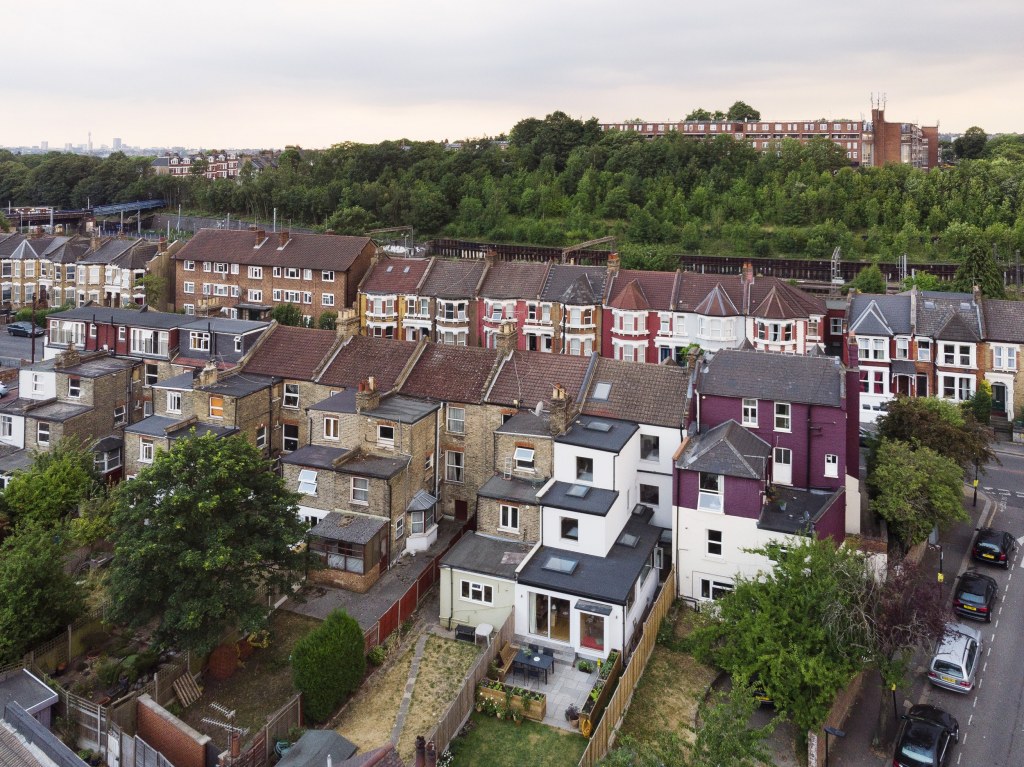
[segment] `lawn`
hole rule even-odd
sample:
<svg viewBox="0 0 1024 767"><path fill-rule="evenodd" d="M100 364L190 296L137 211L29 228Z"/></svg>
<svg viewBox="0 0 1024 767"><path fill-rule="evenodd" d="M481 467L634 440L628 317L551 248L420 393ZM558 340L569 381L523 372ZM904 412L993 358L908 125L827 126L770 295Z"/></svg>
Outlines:
<svg viewBox="0 0 1024 767"><path fill-rule="evenodd" d="M400 755L409 764L413 763L415 738L418 735L427 735L434 727L461 690L465 676L479 655L480 649L475 645L431 635L427 641L419 667L410 707L398 745Z"/></svg>
<svg viewBox="0 0 1024 767"><path fill-rule="evenodd" d="M198 730L210 735L219 746L228 747L227 730L201 722L203 717L225 722L225 716L211 707L212 702L236 712L233 724L255 731L265 723L267 716L281 708L296 692L293 685L289 658L296 641L318 625L319 621L278 609L272 615L270 621L270 645L265 649L257 649L228 680L218 681L209 678L205 680L202 697L181 715L182 719Z"/></svg>
<svg viewBox="0 0 1024 767"><path fill-rule="evenodd" d="M399 709L413 658L413 647L406 646L403 653L395 661L380 669L364 682L356 694L345 707L335 723L335 730L354 743L362 752L388 743Z"/></svg>
<svg viewBox="0 0 1024 767"><path fill-rule="evenodd" d="M535 767L575 767L579 762L588 742L583 736L527 720L518 725L506 720L500 720L474 712L467 727L468 732L455 739L450 746L453 756L452 767L521 767L526 764Z"/></svg>
<svg viewBox="0 0 1024 767"><path fill-rule="evenodd" d="M697 662L691 655L657 644L637 687L622 727L621 733L631 735L642 741L652 739L658 732L671 731L691 738L697 708L707 689L716 676L716 671ZM677 606L665 619L675 618L674 632L677 639L688 633L693 612Z"/></svg>

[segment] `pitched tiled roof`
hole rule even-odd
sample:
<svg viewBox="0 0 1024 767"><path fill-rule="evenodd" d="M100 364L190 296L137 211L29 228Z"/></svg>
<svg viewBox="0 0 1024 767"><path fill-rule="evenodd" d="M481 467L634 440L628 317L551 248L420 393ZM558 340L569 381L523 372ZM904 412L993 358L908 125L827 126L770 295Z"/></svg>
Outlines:
<svg viewBox="0 0 1024 767"><path fill-rule="evenodd" d="M992 299L984 299L982 303L985 328L985 338L989 340L1020 343L1024 343L1024 302Z"/></svg>
<svg viewBox="0 0 1024 767"><path fill-rule="evenodd" d="M719 474L748 479L761 479L765 477L766 463L773 450L768 443L733 420L728 420L704 433L691 438L676 464L679 469Z"/></svg>
<svg viewBox="0 0 1024 767"><path fill-rule="evenodd" d="M477 404L483 402L487 382L498 361L497 352L489 349L428 343L401 389L403 394L452 402Z"/></svg>
<svg viewBox="0 0 1024 767"><path fill-rule="evenodd" d="M979 334L968 323L962 313L948 309L946 319L935 333L935 339L952 341L975 342L980 341Z"/></svg>
<svg viewBox="0 0 1024 767"><path fill-rule="evenodd" d="M646 309L671 311L678 273L634 270L621 270L611 281L609 287L610 298L608 304L613 308L628 310L633 310L632 306L623 304L623 302L635 304L637 310ZM638 303L636 293L641 295L644 302Z"/></svg>
<svg viewBox="0 0 1024 767"><path fill-rule="evenodd" d="M604 267L589 267L554 263L548 273L547 279L541 293L541 298L546 301L559 302L577 305L592 305L601 304L608 272Z"/></svg>
<svg viewBox="0 0 1024 767"><path fill-rule="evenodd" d="M971 293L943 293L919 291L916 298L916 335L928 338L939 338L938 333L950 320L950 314L954 312L960 315L965 327L969 329L969 334L975 341L981 334L980 310ZM946 340L972 340L968 338L950 338ZM958 328L956 332L964 332Z"/></svg>
<svg viewBox="0 0 1024 767"><path fill-rule="evenodd" d="M285 246L281 250L281 241L285 232L273 233L267 232L257 248L257 233L251 231L202 229L172 257L176 260L185 260L271 266L289 266L322 270L346 271L365 248L372 247L372 241L366 237L361 237L321 234L291 233Z"/></svg>
<svg viewBox="0 0 1024 767"><path fill-rule="evenodd" d="M244 367L245 372L275 376L296 380L311 380L314 374L334 346L338 338L333 331L277 325L265 338Z"/></svg>
<svg viewBox="0 0 1024 767"><path fill-rule="evenodd" d="M697 307L703 303L708 295L716 289L725 293L733 305L742 313L744 306L744 286L742 277L688 272L682 272L675 300L675 311L695 312Z"/></svg>
<svg viewBox="0 0 1024 767"><path fill-rule="evenodd" d="M430 263L430 259L400 259L384 257L371 267L360 288L362 292L367 293L389 295L414 294L419 283Z"/></svg>
<svg viewBox="0 0 1024 767"><path fill-rule="evenodd" d="M781 279L773 277L757 277L750 287L747 314L767 319L792 319L814 315L825 315L826 308L823 300L789 284Z"/></svg>
<svg viewBox="0 0 1024 767"><path fill-rule="evenodd" d="M753 351L721 350L705 357L698 378L697 389L701 394L739 398L756 397L760 399L837 406L841 404L843 393L843 371L837 357L817 357Z"/></svg>
<svg viewBox="0 0 1024 767"><path fill-rule="evenodd" d="M729 317L738 316L742 314L719 281L694 309L694 313L710 317Z"/></svg>
<svg viewBox="0 0 1024 767"><path fill-rule="evenodd" d="M377 389L384 393L392 388L417 346L415 342L363 336L353 336L346 340L317 380L324 385L342 387L355 387L370 376L374 376Z"/></svg>
<svg viewBox="0 0 1024 767"><path fill-rule="evenodd" d="M434 259L423 284L419 291L420 295L450 299L475 297L476 289L485 268L485 262L477 260Z"/></svg>
<svg viewBox="0 0 1024 767"><path fill-rule="evenodd" d="M849 326L851 330L866 335L890 335L890 329L892 335L908 335L912 334L911 299L909 294L888 295L858 294L852 297L848 311Z"/></svg>
<svg viewBox="0 0 1024 767"><path fill-rule="evenodd" d="M148 244L142 239L126 239L113 238L100 242L99 246L93 250L83 259L82 263L89 264L108 264L130 252L134 246Z"/></svg>
<svg viewBox="0 0 1024 767"><path fill-rule="evenodd" d="M0 236L0 258L10 258L17 248L27 239L24 235L16 233L5 236Z"/></svg>
<svg viewBox="0 0 1024 767"><path fill-rule="evenodd" d="M536 300L540 295L549 267L547 263L510 261L497 261L488 270L480 290L480 297L495 299L516 299Z"/></svg>
<svg viewBox="0 0 1024 767"><path fill-rule="evenodd" d="M589 415L613 418L637 423L678 428L685 423L688 406L689 370L673 365L650 365L599 358L594 371L582 412Z"/></svg>
<svg viewBox="0 0 1024 767"><path fill-rule="evenodd" d="M570 400L576 400L584 381L592 358L539 352L517 351L500 362L500 368L486 396L487 402L511 406L517 400L522 407L531 409L539 402L549 403L554 385L560 384L564 387Z"/></svg>

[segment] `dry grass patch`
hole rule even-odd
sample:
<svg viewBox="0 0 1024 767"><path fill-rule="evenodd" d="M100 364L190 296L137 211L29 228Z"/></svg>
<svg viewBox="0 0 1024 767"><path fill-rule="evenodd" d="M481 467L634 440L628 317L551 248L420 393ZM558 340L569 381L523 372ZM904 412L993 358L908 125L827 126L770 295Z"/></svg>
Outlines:
<svg viewBox="0 0 1024 767"><path fill-rule="evenodd" d="M427 641L419 667L409 711L398 745L400 755L409 763L413 762L415 737L419 735L426 735L437 723L461 690L465 676L479 655L480 648L468 643L430 635Z"/></svg>
<svg viewBox="0 0 1024 767"><path fill-rule="evenodd" d="M335 730L358 746L362 752L388 743L399 709L412 662L413 650L411 646L391 665L380 670L363 684L356 695L350 700L337 721Z"/></svg>

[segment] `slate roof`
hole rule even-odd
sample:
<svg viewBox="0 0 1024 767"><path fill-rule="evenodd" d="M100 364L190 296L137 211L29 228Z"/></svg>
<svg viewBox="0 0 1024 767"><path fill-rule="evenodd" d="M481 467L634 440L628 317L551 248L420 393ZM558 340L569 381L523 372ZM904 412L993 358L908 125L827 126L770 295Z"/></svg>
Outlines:
<svg viewBox="0 0 1024 767"><path fill-rule="evenodd" d="M104 355L96 358L85 359L78 363L69 367L58 367L55 361L54 369L63 372L87 378L96 378L130 369L136 365L137 361L129 359L113 357L108 355Z"/></svg>
<svg viewBox="0 0 1024 767"><path fill-rule="evenodd" d="M710 294L716 290L728 297L730 303L738 310L737 314L742 314L746 305L743 278L737 275L730 276L726 275L704 274L692 272L682 272L676 294L674 307L676 311L687 312L696 312L698 306L702 305Z"/></svg>
<svg viewBox="0 0 1024 767"><path fill-rule="evenodd" d="M689 407L690 370L673 365L650 365L598 358L582 412L589 415L620 419L637 423L678 428L685 423ZM607 399L599 400L595 396L601 384L609 384Z"/></svg>
<svg viewBox="0 0 1024 767"><path fill-rule="evenodd" d="M639 429L636 423L584 415L579 415L569 426L565 433L555 437L555 442L608 452L619 453Z"/></svg>
<svg viewBox="0 0 1024 767"><path fill-rule="evenodd" d="M606 516L619 495L618 491L589 486L585 495L581 496L570 495L569 491L578 485L556 480L542 495L540 501L542 505L597 516Z"/></svg>
<svg viewBox="0 0 1024 767"><path fill-rule="evenodd" d="M262 342L245 365L244 370L249 373L278 376L284 378L310 381L338 340L334 331L276 325Z"/></svg>
<svg viewBox="0 0 1024 767"><path fill-rule="evenodd" d="M491 349L428 343L401 388L401 393L413 396L426 397L450 402L478 404L483 402L486 385L498 362L497 353Z"/></svg>
<svg viewBox="0 0 1024 767"><path fill-rule="evenodd" d="M399 394L386 397L381 399L378 407L364 412L365 415L401 423L415 423L421 420L431 413L439 409L440 405L435 402L425 402L421 400Z"/></svg>
<svg viewBox="0 0 1024 767"><path fill-rule="evenodd" d="M856 294L851 300L847 314L850 331L864 335L888 336L893 335L910 335L913 331L911 312L911 299L908 293L894 295Z"/></svg>
<svg viewBox="0 0 1024 767"><path fill-rule="evenodd" d="M546 482L546 478L532 481L517 477L512 477L508 479L498 475L494 475L478 489L478 496L498 500L509 500L534 505L541 505L537 494Z"/></svg>
<svg viewBox="0 0 1024 767"><path fill-rule="evenodd" d="M740 274L731 276L682 272L675 299L675 311L705 314L705 310L712 311L705 316L736 316L740 314L767 319L792 319L814 315L824 315L826 308L823 300L789 284L785 281L775 277L756 276L748 285ZM734 314L730 313L729 303L736 310Z"/></svg>
<svg viewBox="0 0 1024 767"><path fill-rule="evenodd" d="M609 282L609 294L608 307L630 311L646 309L657 311L671 311L679 273L635 270L620 270Z"/></svg>
<svg viewBox="0 0 1024 767"><path fill-rule="evenodd" d="M374 376L377 389L384 392L392 388L417 347L415 342L364 336L352 336L337 350L330 362L319 376L316 382L329 386L355 388L369 376Z"/></svg>
<svg viewBox="0 0 1024 767"><path fill-rule="evenodd" d="M434 259L419 290L419 295L436 297L444 299L471 299L475 297L477 287L483 274L486 265L484 261L474 260Z"/></svg>
<svg viewBox="0 0 1024 767"><path fill-rule="evenodd" d="M690 439L676 463L676 467L683 470L704 472L756 480L765 478L767 462L772 452L771 445L733 420L728 420L704 433L694 436Z"/></svg>
<svg viewBox="0 0 1024 767"><path fill-rule="evenodd" d="M125 433L136 434L158 438L166 438L172 441L191 435L194 431L195 436L203 436L211 434L221 437L236 433L238 429L234 427L218 425L200 421L193 422L186 427L176 428L183 420L162 416L152 415L140 421L125 427Z"/></svg>
<svg viewBox="0 0 1024 767"><path fill-rule="evenodd" d="M90 265L100 265L111 264L120 259L129 258L133 248L140 247L147 247L151 246L146 240L139 238L124 239L118 238L110 238L100 242L98 247L94 249L84 257L80 263ZM155 256L156 247L151 245Z"/></svg>
<svg viewBox="0 0 1024 767"><path fill-rule="evenodd" d="M193 371L190 371L159 381L151 386L156 389L160 389L181 390L186 391L192 389L195 379Z"/></svg>
<svg viewBox="0 0 1024 767"><path fill-rule="evenodd" d="M6 235L0 235L0 258L5 259L10 259L14 253L26 238L23 234L17 233Z"/></svg>
<svg viewBox="0 0 1024 767"><path fill-rule="evenodd" d="M352 515L339 512L330 512L313 527L308 531L308 535L332 540L349 542L359 544L367 544L384 527L388 525L388 520L384 518L373 518L361 515Z"/></svg>
<svg viewBox="0 0 1024 767"><path fill-rule="evenodd" d="M35 404L36 400L21 400L21 404L9 409L15 412L20 412L28 419L58 423L62 423L93 410L93 407L59 401L55 401L26 411L25 406L29 404Z"/></svg>
<svg viewBox="0 0 1024 767"><path fill-rule="evenodd" d="M504 434L530 436L537 436L551 438L549 414L543 411L539 416L530 410L523 410L505 421L495 432Z"/></svg>
<svg viewBox="0 0 1024 767"><path fill-rule="evenodd" d="M391 295L416 294L418 285L430 263L430 259L403 259L387 257L383 257L370 268L360 287L361 292L382 295Z"/></svg>
<svg viewBox="0 0 1024 767"><path fill-rule="evenodd" d="M470 530L459 540L441 560L441 567L445 567L504 579L510 581L514 580L516 569L532 548L534 544L487 536Z"/></svg>
<svg viewBox="0 0 1024 767"><path fill-rule="evenodd" d="M638 537L635 548L616 542L605 557L577 553L547 546L540 547L529 560L518 575L516 582L562 593L619 605L625 604L662 533L662 529L648 523L652 513L646 510L641 514L633 512L622 531ZM577 566L571 574L544 568L551 556L577 561Z"/></svg>
<svg viewBox="0 0 1024 767"><path fill-rule="evenodd" d="M730 397L756 397L760 399L832 406L840 406L843 395L843 371L838 358L739 350L722 350L705 356L698 376L697 391L701 394Z"/></svg>
<svg viewBox="0 0 1024 767"><path fill-rule="evenodd" d="M356 389L345 389L329 397L315 404L308 409L314 411L340 413L356 413Z"/></svg>
<svg viewBox="0 0 1024 767"><path fill-rule="evenodd" d="M481 297L491 299L513 299L536 300L540 296L550 265L546 263L515 261L496 261L488 270L479 292Z"/></svg>
<svg viewBox="0 0 1024 767"><path fill-rule="evenodd" d="M361 453L354 453L354 457L338 465L335 470L342 473L384 479L388 479L407 467L410 462L410 458L392 458L375 456Z"/></svg>
<svg viewBox="0 0 1024 767"><path fill-rule="evenodd" d="M32 451L22 448L17 448L7 445L0 445L0 473L4 474L8 474L29 468L34 462L34 458Z"/></svg>
<svg viewBox="0 0 1024 767"><path fill-rule="evenodd" d="M962 313L949 309L945 320L935 333L934 338L949 341L976 342L980 340L979 333L969 325Z"/></svg>
<svg viewBox="0 0 1024 767"><path fill-rule="evenodd" d="M286 266L346 272L366 247L374 247L370 238L362 237L291 232L286 245L280 250L282 233L267 232L257 247L257 232L241 230L202 229L172 257L177 261L190 260L200 262L236 263L249 265Z"/></svg>
<svg viewBox="0 0 1024 767"><path fill-rule="evenodd" d="M235 319L224 317L213 316L199 319L182 326L183 329L190 330L208 331L220 334L235 335L243 335L266 329L270 326L270 322ZM332 331L316 331L320 332L334 332Z"/></svg>
<svg viewBox="0 0 1024 767"><path fill-rule="evenodd" d="M816 524L824 514L845 493L845 489L841 487L833 491L819 490L807 490L783 486L776 486L776 499L771 503L763 505L757 524L757 528L787 534L810 535Z"/></svg>
<svg viewBox="0 0 1024 767"><path fill-rule="evenodd" d="M183 326L194 322L194 317L173 313L159 312L144 306L141 310L132 310L91 305L79 307L48 315L48 319L56 319L95 322L101 324L124 325L132 327L166 330Z"/></svg>
<svg viewBox="0 0 1024 767"><path fill-rule="evenodd" d="M958 341L977 341L982 332L980 313L980 308L971 293L945 293L918 291L916 299L916 332L918 336L935 339ZM946 328L954 314L961 320ZM963 337L941 336L942 331Z"/></svg>
<svg viewBox="0 0 1024 767"><path fill-rule="evenodd" d="M790 319L825 314L826 308L824 300L789 284L785 281L775 277L756 277L749 289L748 315L766 319Z"/></svg>
<svg viewBox="0 0 1024 767"><path fill-rule="evenodd" d="M1024 343L1024 302L990 299L983 299L982 303L985 328L985 338L989 340L1016 343Z"/></svg>
<svg viewBox="0 0 1024 767"><path fill-rule="evenodd" d="M541 299L545 301L558 302L574 305L602 305L607 275L607 269L603 267L593 267L562 264L552 264L541 292Z"/></svg>
<svg viewBox="0 0 1024 767"><path fill-rule="evenodd" d="M302 466L306 466L329 470L334 470L337 461L347 455L350 451L345 448L306 444L289 453L282 454L280 459L282 463Z"/></svg>
<svg viewBox="0 0 1024 767"><path fill-rule="evenodd" d="M272 386L278 379L274 377L257 375L249 373L237 373L231 375L220 377L216 383L203 387L194 386L197 390L234 397L244 397Z"/></svg>
<svg viewBox="0 0 1024 767"><path fill-rule="evenodd" d="M539 402L549 403L554 385L560 384L565 388L569 399L574 401L581 392L592 358L568 355L558 355L549 353L516 351L500 362L500 366L486 395L486 402L512 406L516 400L522 407L531 409Z"/></svg>

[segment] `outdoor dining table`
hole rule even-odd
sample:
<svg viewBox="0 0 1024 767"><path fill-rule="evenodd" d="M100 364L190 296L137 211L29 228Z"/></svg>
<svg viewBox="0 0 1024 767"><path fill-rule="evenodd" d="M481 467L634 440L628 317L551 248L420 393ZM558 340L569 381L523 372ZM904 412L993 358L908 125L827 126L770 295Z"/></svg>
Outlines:
<svg viewBox="0 0 1024 767"><path fill-rule="evenodd" d="M524 668L532 668L544 671L544 675L545 685L548 681L548 672L553 669L554 661L554 657L540 653L534 653L526 647L521 647L518 652L513 663L517 666Z"/></svg>

